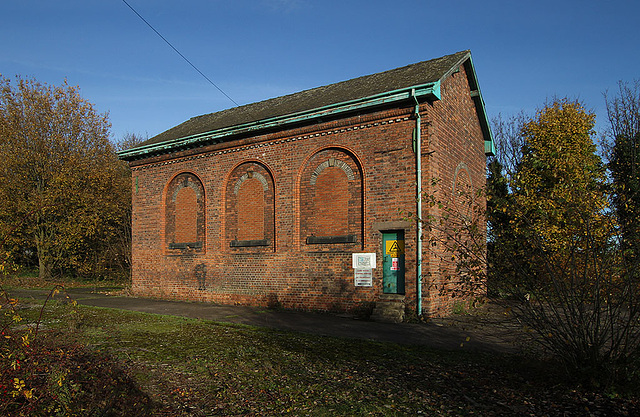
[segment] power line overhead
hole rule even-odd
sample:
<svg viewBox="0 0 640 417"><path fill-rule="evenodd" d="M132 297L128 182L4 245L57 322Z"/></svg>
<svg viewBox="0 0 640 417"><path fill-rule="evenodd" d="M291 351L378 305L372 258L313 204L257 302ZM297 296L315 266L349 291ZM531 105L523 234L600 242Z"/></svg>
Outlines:
<svg viewBox="0 0 640 417"><path fill-rule="evenodd" d="M157 30L137 11L125 0L121 0L148 26L168 45L185 61L203 77L221 93L231 101L236 106L240 105L234 100L218 86L208 77L199 69L174 46Z"/></svg>

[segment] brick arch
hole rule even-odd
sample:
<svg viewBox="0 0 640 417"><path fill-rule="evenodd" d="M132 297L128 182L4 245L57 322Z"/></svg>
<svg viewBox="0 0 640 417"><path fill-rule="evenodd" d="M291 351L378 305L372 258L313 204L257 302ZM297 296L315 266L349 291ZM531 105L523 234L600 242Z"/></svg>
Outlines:
<svg viewBox="0 0 640 417"><path fill-rule="evenodd" d="M189 172L182 172L175 175L166 185L164 195L164 232L165 249L170 252L178 254L182 253L205 252L205 191L201 180L196 174Z"/></svg>
<svg viewBox="0 0 640 417"><path fill-rule="evenodd" d="M242 251L275 251L275 183L270 169L261 162L251 160L239 163L232 169L226 179L224 203L225 221L224 220L225 237L224 246L225 250Z"/></svg>
<svg viewBox="0 0 640 417"><path fill-rule="evenodd" d="M460 162L456 167L454 172L454 176L453 189L455 194L456 191L460 192L464 188L472 188L473 185L471 181L471 177L469 173L469 170L467 166L464 162Z"/></svg>
<svg viewBox="0 0 640 417"><path fill-rule="evenodd" d="M337 147L329 147L316 151L307 158L299 175L297 196L298 204L298 229L301 244L311 250L345 250L356 249L363 246L364 194L363 169L357 157L349 150Z"/></svg>
<svg viewBox="0 0 640 417"><path fill-rule="evenodd" d="M265 176L258 172L248 171L239 178L234 188L234 194L238 194L241 186L244 182L248 180L253 179L257 180L261 185L264 191L268 191L269 187L269 183Z"/></svg>
<svg viewBox="0 0 640 417"><path fill-rule="evenodd" d="M321 163L314 171L311 175L311 185L315 185L318 177L327 168L336 167L342 170L347 177L348 180L354 180L354 175L353 171L348 164L338 159L334 158L329 158L328 160Z"/></svg>

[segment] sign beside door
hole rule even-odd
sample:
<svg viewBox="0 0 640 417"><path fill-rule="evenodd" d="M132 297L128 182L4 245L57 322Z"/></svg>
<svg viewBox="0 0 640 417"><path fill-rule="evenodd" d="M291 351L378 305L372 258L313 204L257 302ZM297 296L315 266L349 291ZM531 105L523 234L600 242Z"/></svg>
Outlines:
<svg viewBox="0 0 640 417"><path fill-rule="evenodd" d="M359 268L354 270L354 285L357 287L372 287L373 283L373 273L371 268Z"/></svg>
<svg viewBox="0 0 640 417"><path fill-rule="evenodd" d="M357 287L369 287L373 286L373 268L376 268L376 253L352 253L352 266L354 270L354 285Z"/></svg>
<svg viewBox="0 0 640 417"><path fill-rule="evenodd" d="M392 258L391 270L394 271L399 271L399 259L397 258Z"/></svg>
<svg viewBox="0 0 640 417"><path fill-rule="evenodd" d="M376 253L352 253L352 266L354 269L361 268L367 268L371 269L376 268Z"/></svg>

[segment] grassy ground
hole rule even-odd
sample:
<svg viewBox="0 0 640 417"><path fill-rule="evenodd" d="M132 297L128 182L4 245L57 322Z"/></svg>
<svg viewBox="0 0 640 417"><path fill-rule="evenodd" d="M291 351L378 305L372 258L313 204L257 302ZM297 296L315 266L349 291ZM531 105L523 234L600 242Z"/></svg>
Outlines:
<svg viewBox="0 0 640 417"><path fill-rule="evenodd" d="M151 407L142 409L152 415L191 416L228 415L482 415L640 415L640 404L634 397L620 398L584 389L565 381L554 366L515 356L444 352L420 347L324 337L242 326L116 310L51 304L46 307L39 338L83 346L98 358L109 358L113 366L108 378L114 384L134 384L136 389L127 391L139 402L142 394L150 399ZM39 308L23 308L23 314L34 320L39 313ZM119 381L111 375L114 369L127 377ZM128 415L124 410L112 415ZM101 374L92 379L101 380Z"/></svg>
<svg viewBox="0 0 640 417"><path fill-rule="evenodd" d="M109 278L86 279L81 277L58 276L47 279L39 279L37 270L23 270L18 273L2 276L1 284L3 289L20 288L43 288L48 289L52 288L56 285L61 285L67 288L83 288L102 287L125 288L129 287L130 281L130 277L123 275L115 275Z"/></svg>

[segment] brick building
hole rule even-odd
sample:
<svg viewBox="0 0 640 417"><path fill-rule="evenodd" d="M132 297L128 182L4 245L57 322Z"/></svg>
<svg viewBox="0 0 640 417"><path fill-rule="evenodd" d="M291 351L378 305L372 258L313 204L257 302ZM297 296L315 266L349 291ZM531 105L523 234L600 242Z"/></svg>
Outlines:
<svg viewBox="0 0 640 417"><path fill-rule="evenodd" d="M433 192L431 178L438 178L439 191L447 196L463 183L477 189L484 186L486 154L492 153L493 143L469 50L448 56L289 95L193 118L119 155L131 165L133 180L133 244L132 289L136 295L246 305L276 305L292 309L347 311L393 304L430 315L445 313L451 302L432 288L442 270L453 267L419 243L417 222L404 219L400 210L417 213L417 184L420 177L424 191ZM433 208L422 207L423 217Z"/></svg>

